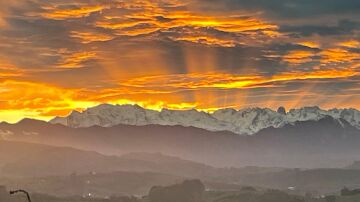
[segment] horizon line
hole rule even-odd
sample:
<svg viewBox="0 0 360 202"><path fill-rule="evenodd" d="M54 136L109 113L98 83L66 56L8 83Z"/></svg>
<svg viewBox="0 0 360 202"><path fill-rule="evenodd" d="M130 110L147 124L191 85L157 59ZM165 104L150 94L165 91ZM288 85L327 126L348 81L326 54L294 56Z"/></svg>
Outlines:
<svg viewBox="0 0 360 202"><path fill-rule="evenodd" d="M21 118L16 121L10 121L0 120L0 123L4 123L15 124L27 119L40 121L49 122L53 119L58 118L56 117L62 118L70 116L71 114L75 112L82 113L90 109L98 107L102 105L119 106L137 106L141 108L146 110L150 110L160 112L164 110L177 111L189 111L194 110L198 112L203 112L208 114L212 114L218 110L231 109L238 111L249 109L268 109L277 112L277 109L284 107L286 112L287 113L293 110L305 108L318 108L321 110L328 111L336 109L339 110L347 110L345 109L360 111L360 110L355 107L343 107L339 108L335 107L327 108L316 105L314 105L310 106L310 105L299 107L293 107L287 108L283 106L279 106L275 109L274 107L248 106L249 107L230 107L232 106L225 107L211 108L203 109L194 107L190 108L174 108L162 107L155 109L151 107L142 106L141 104L137 103L120 104L118 103L101 103L91 107L87 107L82 110L73 109L67 114L63 116L60 115L50 116L47 118L39 118L29 116L25 116ZM212 109L210 110L207 109Z"/></svg>

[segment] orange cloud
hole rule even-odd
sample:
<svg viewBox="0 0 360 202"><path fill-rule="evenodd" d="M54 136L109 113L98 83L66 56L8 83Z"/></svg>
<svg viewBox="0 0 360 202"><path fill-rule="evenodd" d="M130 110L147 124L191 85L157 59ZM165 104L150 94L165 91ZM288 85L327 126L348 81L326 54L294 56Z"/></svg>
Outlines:
<svg viewBox="0 0 360 202"><path fill-rule="evenodd" d="M312 58L315 55L314 52L310 51L297 50L293 51L290 51L287 55L283 56L283 60L291 64L300 64L309 62L313 61L312 60L311 56Z"/></svg>
<svg viewBox="0 0 360 202"><path fill-rule="evenodd" d="M267 88L271 89L280 85L275 82L288 82L298 80L325 79L345 79L360 74L353 69L348 69L346 70L323 70L308 72L291 72L279 74L269 77L258 75L246 76L222 73L181 74L141 77L120 82L118 87L115 86L96 90L85 89L69 89L38 82L27 82L11 80L7 80L0 83L0 91L2 95L0 99L0 119L10 121L18 120L24 117L29 117L47 120L56 115L64 115L75 109L80 110L97 105L101 103L124 104L137 104L146 108L157 110L164 108L175 109L190 109L194 108L205 111L212 111L222 107L228 107L227 101L223 104L219 104L218 101L209 102L219 94L207 95L206 91L221 90L226 90L262 88ZM181 97L184 91L197 93L196 100L186 101L186 97ZM249 104L247 101L243 100L238 103Z"/></svg>
<svg viewBox="0 0 360 202"><path fill-rule="evenodd" d="M83 17L88 16L92 13L101 11L106 8L104 5L93 5L95 6L77 7L79 8L69 9L62 9L55 7L42 7L47 11L41 14L41 15L46 18L55 19L59 20L71 18L79 18Z"/></svg>
<svg viewBox="0 0 360 202"><path fill-rule="evenodd" d="M313 41L303 41L298 43L300 45L301 45L311 48L320 48L321 45L317 42Z"/></svg>
<svg viewBox="0 0 360 202"><path fill-rule="evenodd" d="M0 78L4 78L20 76L23 75L24 71L24 70L17 68L17 67L6 60L1 60L1 57L0 59Z"/></svg>
<svg viewBox="0 0 360 202"><path fill-rule="evenodd" d="M25 117L28 117L44 119L49 119L50 112L55 111L59 112L70 111L73 109L84 108L96 105L98 103L84 100L84 101L76 99L81 89L66 89L42 83L28 82L9 80L0 83L0 87L2 94L0 101L0 119L9 121L18 120Z"/></svg>
<svg viewBox="0 0 360 202"><path fill-rule="evenodd" d="M332 48L334 49L329 49L325 50L320 53L322 57L321 61L323 64L336 63L345 63L352 62L356 60L359 60L360 56L360 54L359 53L351 52L347 50L338 48Z"/></svg>
<svg viewBox="0 0 360 202"><path fill-rule="evenodd" d="M325 103L326 96L319 98L314 90L320 82L345 81L355 86L358 81L352 77L359 76L359 54L357 50L360 41L354 40L339 41L331 36L302 36L294 37L285 33L280 33L279 25L265 18L259 13L233 12L215 11L201 11L189 6L188 1L178 0L153 0L120 1L114 0L73 3L34 2L39 3L40 13L31 13L31 8L17 9L12 10L25 10L21 15L32 27L20 28L14 23L5 27L7 20L11 18L9 11L0 8L0 26L5 29L10 27L0 39L0 120L17 120L24 117L40 118L46 120L55 115L64 115L75 109L80 110L102 103L125 104L136 104L150 109L159 110L163 108L178 109L189 109L194 108L206 111L212 111L222 107L238 107L254 105L275 107L279 104L295 106L310 104ZM346 101L349 95L358 97L359 89L355 87L330 100L342 106L351 103L355 106L360 106L356 101ZM76 74L73 78L81 80L78 88L65 88L68 78L62 77L70 72ZM272 48L287 43L307 46L306 50L287 51L286 48ZM66 26L64 32L47 34L44 30L49 22L62 28ZM295 90L286 89L287 84L295 82L302 86ZM88 65L99 68L84 69ZM292 98L282 100L284 94ZM356 39L352 35L347 39ZM66 72L57 76L57 72ZM312 67L310 62L317 63ZM256 101L252 97L260 97ZM7 3L0 4L3 8ZM15 37L7 36L13 33ZM100 43L110 41L115 43ZM53 86L50 82L58 84Z"/></svg>
<svg viewBox="0 0 360 202"><path fill-rule="evenodd" d="M360 74L357 71L349 69L338 70L334 69L329 69L331 70L322 70L307 72L293 72L285 73L274 76L273 81L285 81L296 80L315 79L326 79L345 78L355 76Z"/></svg>
<svg viewBox="0 0 360 202"><path fill-rule="evenodd" d="M349 48L359 48L360 46L360 42L356 40L351 40L347 41L344 41L337 44L339 46L341 46Z"/></svg>
<svg viewBox="0 0 360 202"><path fill-rule="evenodd" d="M119 7L128 9L129 13L124 15L108 14L104 14L103 19L96 22L96 26L107 29L115 30L118 35L134 36L150 34L160 30L165 33L177 28L186 27L192 30L182 33L180 37L172 36L170 38L175 40L184 41L209 45L223 45L227 47L242 43L237 39L236 34L240 34L250 36L253 44L255 39L263 41L264 37L273 38L281 36L278 30L278 26L274 24L258 19L254 15L253 17L245 16L236 16L232 15L216 16L202 14L187 10L185 6L179 2L175 1L168 2L175 10L170 11L163 8L159 2L155 1L139 1L135 2L125 2ZM200 28L212 29L223 32L231 33L235 34L232 39L222 39L215 35L211 35Z"/></svg>
<svg viewBox="0 0 360 202"><path fill-rule="evenodd" d="M58 67L63 68L78 68L83 67L83 63L90 60L95 59L97 55L96 52L88 52L84 51L86 52L78 52L72 53L69 55L65 55L64 58L65 58L64 61L60 62L58 65Z"/></svg>
<svg viewBox="0 0 360 202"><path fill-rule="evenodd" d="M14 77L23 75L23 71L19 69L13 68L8 68L5 66L2 67L1 63L0 66L0 78L3 77L3 78Z"/></svg>
<svg viewBox="0 0 360 202"><path fill-rule="evenodd" d="M151 27L134 28L134 29L132 28L120 31L117 32L117 35L130 36L136 36L149 34L155 32L159 30L159 28L155 27L153 27L149 26Z"/></svg>
<svg viewBox="0 0 360 202"><path fill-rule="evenodd" d="M70 35L71 37L80 39L81 41L81 43L85 43L85 44L93 42L97 42L108 41L114 39L115 37L105 34L100 33L82 32L76 31L72 31Z"/></svg>
<svg viewBox="0 0 360 202"><path fill-rule="evenodd" d="M181 37L177 37L179 38L174 37L174 40L181 41L185 41L202 44L207 45L214 45L226 47L234 47L236 44L237 43L233 40L222 39L214 37L208 36L185 36Z"/></svg>
<svg viewBox="0 0 360 202"><path fill-rule="evenodd" d="M188 89L211 88L233 89L240 88L255 88L265 86L269 83L273 82L298 80L315 79L325 79L344 78L358 75L358 72L351 70L318 70L320 71L304 72L291 72L278 74L268 78L260 75L246 76L218 73L196 74L189 74L183 75L181 74L173 75L155 76L138 78L122 82L122 84L131 87L145 87L149 88L160 89L164 86L179 89Z"/></svg>

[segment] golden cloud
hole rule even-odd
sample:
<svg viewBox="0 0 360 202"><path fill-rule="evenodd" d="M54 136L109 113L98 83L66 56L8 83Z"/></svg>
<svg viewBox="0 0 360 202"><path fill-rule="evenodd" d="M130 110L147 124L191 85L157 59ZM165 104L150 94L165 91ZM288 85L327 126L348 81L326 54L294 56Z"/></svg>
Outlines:
<svg viewBox="0 0 360 202"><path fill-rule="evenodd" d="M216 37L206 36L184 36L182 37L174 37L174 40L179 41L185 41L202 44L207 45L215 45L225 47L233 47L237 44L236 43L234 40L228 39L230 40L217 38Z"/></svg>
<svg viewBox="0 0 360 202"><path fill-rule="evenodd" d="M92 13L101 11L107 7L103 5L98 5L81 7L79 4L80 7L71 9L63 9L56 7L51 7L53 6L47 7L44 6L43 9L46 11L40 15L44 16L43 17L52 19L61 20L71 18L79 18L88 16Z"/></svg>
<svg viewBox="0 0 360 202"><path fill-rule="evenodd" d="M91 52L86 51L84 52L77 52L69 54L64 56L64 60L60 62L57 66L61 68L78 68L83 67L83 63L90 60L97 58L96 56L97 56L96 52L90 51Z"/></svg>
<svg viewBox="0 0 360 202"><path fill-rule="evenodd" d="M320 46L319 42L313 41L302 41L297 44L311 48L320 48L321 44Z"/></svg>
<svg viewBox="0 0 360 202"><path fill-rule="evenodd" d="M115 37L110 35L99 33L86 32L72 31L70 35L71 37L80 39L81 41L81 43L85 43L85 44L93 42L99 42L108 41L114 39Z"/></svg>
<svg viewBox="0 0 360 202"><path fill-rule="evenodd" d="M360 53L351 52L351 51L345 49L337 48L331 48L333 49L328 49L324 50L320 53L322 57L321 61L323 64L336 63L350 63L360 59Z"/></svg>
<svg viewBox="0 0 360 202"><path fill-rule="evenodd" d="M11 63L6 60L1 60L1 57L0 59L0 78L16 77L19 76L23 75L24 71L24 70L17 68L16 65L11 64Z"/></svg>
<svg viewBox="0 0 360 202"><path fill-rule="evenodd" d="M338 47L339 46L350 48L359 48L360 46L360 42L356 40L348 40L350 41L345 41L338 43Z"/></svg>
<svg viewBox="0 0 360 202"><path fill-rule="evenodd" d="M4 120L12 121L22 119L20 118L28 117L44 119L49 119L50 112L54 111L61 112L64 114L74 109L84 108L96 105L98 103L84 100L84 101L77 99L77 97L82 89L67 89L43 83L18 81L14 80L7 80L0 83L0 88L2 92L2 95L0 99L0 117Z"/></svg>
<svg viewBox="0 0 360 202"><path fill-rule="evenodd" d="M175 31L181 36L174 36L170 35L171 40L184 41L209 45L223 45L227 47L243 43L239 41L237 34L245 36L251 37L252 41L257 40L264 41L264 37L271 38L282 36L278 31L278 26L274 24L258 19L254 16L240 16L228 15L218 16L206 15L187 10L186 7L178 2L171 2L171 8L177 8L172 10L167 10L169 6L165 8L157 1L141 1L137 2L129 2L123 3L119 9L127 9L127 13L123 15L107 14L105 10L103 19L96 22L96 26L107 29L115 30L118 35L134 36L145 35L160 31L164 34L174 32L173 29L185 27L190 31L184 32L180 30ZM224 39L205 30L210 29L220 32L233 34L232 38Z"/></svg>
<svg viewBox="0 0 360 202"><path fill-rule="evenodd" d="M282 97L281 93L272 92L294 81L304 84L305 88L297 90L283 90L286 95L298 95L292 101L286 100L291 105L295 106L315 103L305 100L309 95L314 96L313 89L317 81L348 81L354 83L359 81L352 81L354 76L359 76L359 41L352 37L337 39L326 36L314 36L294 38L289 35L281 33L277 24L260 16L261 14L242 11L238 13L225 12L201 11L190 7L184 0L149 0L123 1L112 0L62 4L47 2L40 4L40 13L25 12L21 16L32 25L41 22L42 29L49 22L61 28L66 27L62 33L41 40L48 35L40 28L41 35L27 27L16 32L19 28L9 22L9 30L4 31L22 37L14 38L5 35L1 37L0 74L0 120L14 120L26 117L47 119L55 115L64 115L75 109L80 110L102 103L125 104L137 104L144 107L157 110L164 108L177 109L189 109L194 108L209 111L228 106L238 107L248 104L253 89L264 91L263 97L256 100L257 104L264 106L275 106L279 103L276 97ZM79 88L65 88L67 77L59 78L64 74L54 75L53 66L57 72L76 72L79 76L79 80L84 79ZM232 54L243 46L254 48L254 54L246 52L250 60L242 60L234 57L244 57L241 51L227 57L228 61L218 56L224 53ZM295 44L309 47L304 50L284 51L272 47L280 44ZM170 48L157 44L158 40L176 42L177 47L175 58ZM0 27L4 28L9 12L0 8ZM95 72L82 69L88 65L100 67ZM57 79L57 85L51 85L47 75ZM346 93L357 96L358 89L353 88ZM278 67L274 68L263 65L269 60ZM237 97L235 101L227 103L227 96ZM22 57L30 52L35 53L36 57ZM116 50L122 50L121 54L113 55ZM151 42L151 46L145 46L143 42ZM309 62L320 63L313 66ZM102 43L111 40L115 43ZM198 45L194 46L185 43L193 43ZM62 39L59 44L55 39ZM225 94L235 91L232 95ZM238 74L230 72L243 72ZM87 86L82 83L91 84Z"/></svg>
<svg viewBox="0 0 360 202"><path fill-rule="evenodd" d="M245 76L230 74L215 73L199 74L191 74L181 75L183 74L158 76L144 77L133 79L126 82L122 82L123 85L130 87L138 87L161 89L163 86L170 87L177 89L188 89L211 88L231 89L242 88L256 88L265 86L270 83L281 81L303 80L310 79L324 79L345 78L357 75L360 73L350 69L351 70L321 70L309 72L291 72L279 74L267 78L259 75Z"/></svg>
<svg viewBox="0 0 360 202"><path fill-rule="evenodd" d="M283 60L291 64L300 64L310 62L312 61L312 57L315 55L314 52L310 51L298 50L294 50L296 51L290 51L287 55L283 56Z"/></svg>
<svg viewBox="0 0 360 202"><path fill-rule="evenodd" d="M124 104L137 104L146 108L157 110L164 108L175 109L188 109L195 108L206 111L212 111L222 107L217 104L207 104L203 101L207 94L200 93L194 101L190 102L186 102L182 96L182 92L198 92L212 90L226 90L264 88L272 88L278 86L277 82L287 82L299 80L326 79L340 79L360 75L355 69L339 70L329 70L331 69L308 72L291 72L279 74L269 77L258 75L246 76L222 73L188 74L182 74L166 75L142 77L120 82L118 88L116 86L97 90L83 89L70 89L38 82L28 82L9 80L0 83L0 90L2 94L0 101L0 118L11 121L23 118L23 116L48 120L55 115L65 115L75 109L80 110L97 105L101 103Z"/></svg>

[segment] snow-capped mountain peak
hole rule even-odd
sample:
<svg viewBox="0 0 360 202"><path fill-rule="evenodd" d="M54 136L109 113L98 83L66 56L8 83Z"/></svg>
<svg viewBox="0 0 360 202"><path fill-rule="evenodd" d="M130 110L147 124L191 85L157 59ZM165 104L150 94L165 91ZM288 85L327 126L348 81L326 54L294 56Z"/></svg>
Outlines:
<svg viewBox="0 0 360 202"><path fill-rule="evenodd" d="M163 125L179 125L188 127L190 126L204 129L212 131L230 131L242 135L250 135L269 127L279 128L287 124L292 124L299 121L319 120L329 116L338 120L342 119L346 121L350 124L360 129L360 111L353 109L338 109L324 110L317 107L305 107L298 109L292 109L286 112L285 108L281 107L276 111L268 108L248 108L237 110L232 108L220 109L212 113L200 112L195 109L187 110L176 110L164 109L160 111L145 109L137 105L116 105L104 104L88 109L82 112L73 111L68 117L57 117L50 121L52 123L65 125L71 127L85 127L96 126L109 127L120 124L133 125L148 125L152 124Z"/></svg>

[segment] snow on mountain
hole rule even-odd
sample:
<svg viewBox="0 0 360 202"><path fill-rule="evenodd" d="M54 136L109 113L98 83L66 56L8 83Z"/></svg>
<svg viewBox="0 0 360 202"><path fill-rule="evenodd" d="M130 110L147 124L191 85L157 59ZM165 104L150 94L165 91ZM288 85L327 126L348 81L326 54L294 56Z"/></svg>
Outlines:
<svg viewBox="0 0 360 202"><path fill-rule="evenodd" d="M291 123L297 121L298 121L319 120L327 116L328 116L328 112L325 110L319 109L321 108L314 106L316 107L306 107L298 109L292 109L287 113L286 114L287 121Z"/></svg>
<svg viewBox="0 0 360 202"><path fill-rule="evenodd" d="M218 110L213 113L200 112L196 110L174 110L164 109L160 112L152 110L145 109L137 105L117 105L103 104L89 109L82 112L73 111L68 117L57 117L50 121L52 124L60 124L75 128L80 127L100 126L105 127L109 127L120 124L133 125L148 125L152 124L163 125L172 125L190 126L204 129L212 131L230 131L242 135L250 135L269 127L279 128L287 124L292 124L298 121L319 120L329 116L333 117L341 122L341 119L345 120L354 126L360 129L360 111L353 109L338 109L324 110L317 107L306 107L298 109L292 109L285 114L283 107L277 111L266 108L248 108L239 110L231 109L222 109Z"/></svg>
<svg viewBox="0 0 360 202"><path fill-rule="evenodd" d="M153 121L151 124L156 124L160 123L162 125L180 125L188 127L191 126L199 128L201 128L213 131L225 130L229 127L227 123L223 123L215 118L209 114L204 112L200 112L196 110L192 109L193 110L173 110L163 109L159 114L159 119Z"/></svg>
<svg viewBox="0 0 360 202"><path fill-rule="evenodd" d="M266 109L256 108L249 108L243 109L237 111L233 109L223 109L215 111L212 116L221 121L230 124L230 128L228 130L238 134L253 134L257 132L262 129L273 126L274 127L280 127L286 123L285 116L270 109L264 108Z"/></svg>
<svg viewBox="0 0 360 202"><path fill-rule="evenodd" d="M360 129L360 111L359 111L355 109L340 109L342 110L336 109L333 109L329 110L329 115L335 118L341 118L345 120L351 124L351 125L356 127Z"/></svg>
<svg viewBox="0 0 360 202"><path fill-rule="evenodd" d="M147 119L153 117L153 114L157 114L157 111L147 110L142 108L136 105L127 105L117 106L107 104L103 104L98 106L88 109L81 113L81 112L74 111L67 117L57 117L50 121L52 123L58 123L72 127L88 127L98 125L98 126L109 127L115 125L121 124L134 125L145 125L149 124Z"/></svg>
<svg viewBox="0 0 360 202"><path fill-rule="evenodd" d="M96 107L90 108L81 113L74 110L68 117L57 117L49 122L56 124L57 123L71 127L88 127L97 125L98 126L109 127L120 124L131 125L147 125L151 124L166 125L174 125L191 126L199 128L202 128L214 131L219 130L225 130L229 127L225 123L223 124L209 114L204 112L199 112L195 110L172 110L164 109L160 112L152 110L144 109L137 105L115 105L103 104Z"/></svg>

